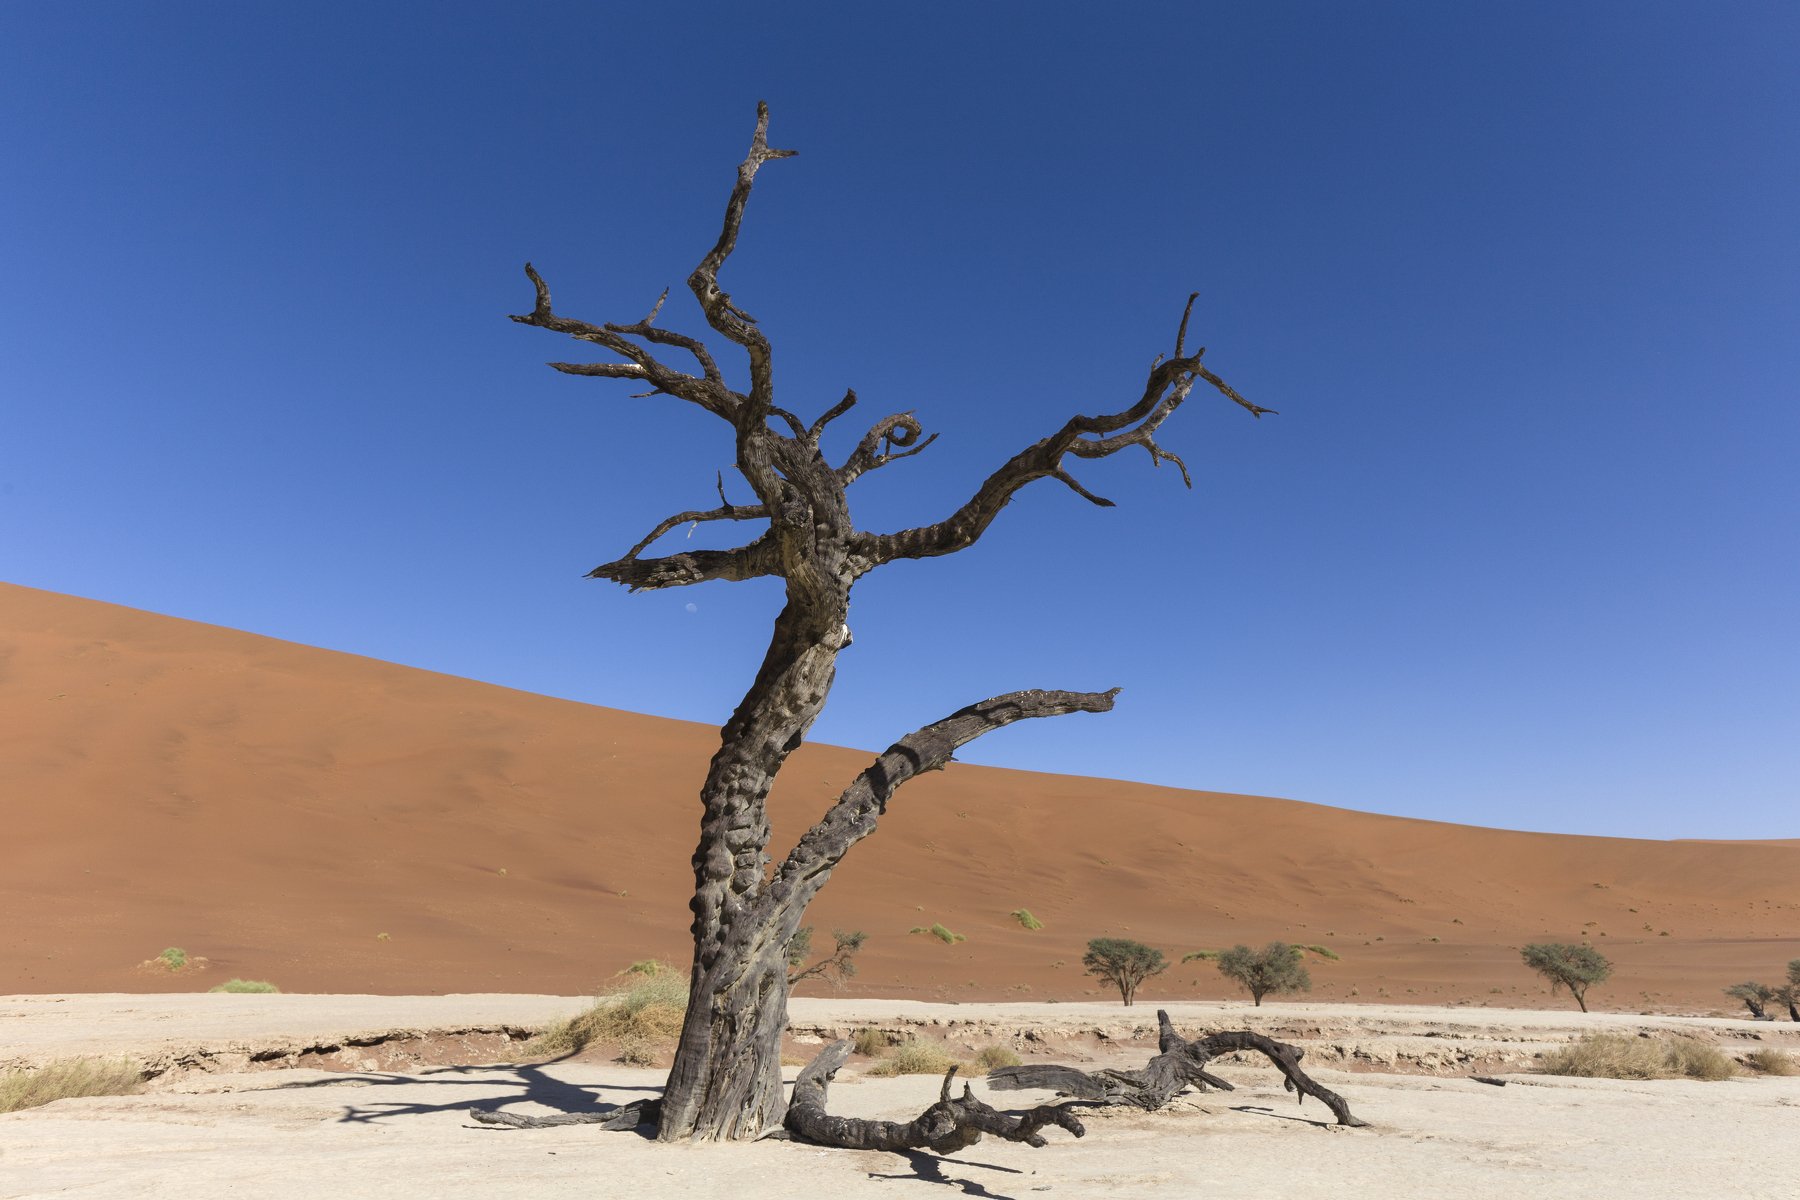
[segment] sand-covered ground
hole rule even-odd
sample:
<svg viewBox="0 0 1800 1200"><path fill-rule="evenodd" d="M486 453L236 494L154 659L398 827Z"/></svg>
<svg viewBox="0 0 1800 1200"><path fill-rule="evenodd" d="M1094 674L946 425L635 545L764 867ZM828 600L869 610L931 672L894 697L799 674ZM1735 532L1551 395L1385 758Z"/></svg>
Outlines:
<svg viewBox="0 0 1800 1200"><path fill-rule="evenodd" d="M0 798L6 813L5 869L0 872L0 992L200 991L235 975L311 992L592 992L628 963L652 956L684 964L698 785L718 735L709 727L587 706L53 593L0 584ZM1312 958L1315 999L1515 1007L1551 1002L1517 957L1523 942L1591 940L1615 962L1615 977L1590 995L1596 1007L1627 1011L1730 1011L1720 988L1746 978L1777 979L1800 950L1800 843L1647 842L1511 832L1355 813L1292 801L956 765L909 785L808 913L822 940L833 927L867 932L856 984L863 994L929 1000L1102 999L1078 962L1090 937L1131 936L1171 954L1281 938L1330 948L1338 959ZM867 751L807 745L784 772L770 810L779 854L869 760ZM1220 999L1236 994L1208 963L1178 964L1144 989L1146 1002ZM203 972L141 966L169 946L209 961ZM952 945L911 930L936 924L966 938ZM1009 914L1022 908L1044 924L1029 931Z"/></svg>
<svg viewBox="0 0 1800 1200"><path fill-rule="evenodd" d="M124 996L0 997L1 1061L38 1062L68 1054L127 1054L168 1068L142 1096L74 1100L0 1117L0 1197L382 1197L496 1198L580 1195L649 1197L944 1196L1290 1197L1657 1198L1789 1198L1800 1175L1800 1078L1740 1078L1721 1082L1573 1080L1529 1074L1529 1054L1590 1029L1687 1033L1726 1047L1800 1046L1800 1026L1729 1020L1322 1004L1174 1005L1176 1023L1190 1030L1255 1026L1302 1042L1317 1078L1345 1096L1370 1129L1336 1128L1316 1105L1296 1106L1267 1066L1225 1062L1217 1070L1239 1090L1192 1096L1165 1112L1094 1115L1081 1141L1052 1130L1043 1150L989 1140L951 1157L840 1151L782 1142L716 1146L660 1146L637 1136L574 1128L498 1132L468 1119L471 1104L542 1113L628 1102L658 1088L662 1073L597 1061L496 1067L393 1065L420 1050L444 1056L572 1010L578 999L536 996ZM1007 1043L1029 1059L1127 1065L1146 1057L1154 1010L1092 1004L946 1005L839 999L794 1002L798 1044L861 1025L940 1036L954 1046ZM934 1077L864 1078L855 1060L831 1090L834 1111L907 1120L936 1095ZM1046 1098L1034 1093L993 1093L975 1089L1003 1109ZM1477 1064L1509 1082L1501 1088L1466 1078ZM1432 1042L1451 1049L1436 1063L1420 1057Z"/></svg>

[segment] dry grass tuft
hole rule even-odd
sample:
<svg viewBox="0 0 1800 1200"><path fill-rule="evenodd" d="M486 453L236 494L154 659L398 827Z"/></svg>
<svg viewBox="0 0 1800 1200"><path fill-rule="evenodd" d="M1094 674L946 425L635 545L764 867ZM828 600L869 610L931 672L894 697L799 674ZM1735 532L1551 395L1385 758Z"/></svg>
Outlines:
<svg viewBox="0 0 1800 1200"><path fill-rule="evenodd" d="M1749 1052L1744 1057L1743 1064L1760 1074L1775 1076L1791 1076L1800 1074L1800 1065L1790 1053L1778 1049L1764 1048Z"/></svg>
<svg viewBox="0 0 1800 1200"><path fill-rule="evenodd" d="M578 1053L595 1042L617 1042L622 1061L640 1064L654 1063L656 1048L678 1036L688 1000L686 982L679 974L665 971L657 974L635 976L633 981L615 992L598 997L592 1008L547 1027L527 1044L524 1051L533 1056L555 1056Z"/></svg>
<svg viewBox="0 0 1800 1200"><path fill-rule="evenodd" d="M975 1059L975 1065L988 1071L998 1068L1021 1065L1022 1060L1018 1054L1009 1047L995 1045L991 1045L980 1050Z"/></svg>
<svg viewBox="0 0 1800 1200"><path fill-rule="evenodd" d="M952 1067L961 1065L937 1046L927 1043L908 1041L895 1048L891 1055L869 1070L868 1074L875 1076L891 1076L915 1074L942 1075Z"/></svg>
<svg viewBox="0 0 1800 1200"><path fill-rule="evenodd" d="M208 990L213 993L255 993L262 994L279 993L280 989L271 983L264 981L256 981L233 978Z"/></svg>
<svg viewBox="0 0 1800 1200"><path fill-rule="evenodd" d="M64 1098L136 1094L142 1088L142 1073L137 1065L123 1060L61 1059L35 1069L18 1068L0 1072L0 1113L8 1113L43 1105Z"/></svg>
<svg viewBox="0 0 1800 1200"><path fill-rule="evenodd" d="M1737 1067L1731 1058L1715 1046L1689 1038L1660 1039L1617 1034L1591 1033L1570 1045L1546 1054L1538 1066L1543 1073L1579 1077L1625 1079L1689 1078L1703 1080L1723 1080L1737 1074Z"/></svg>
<svg viewBox="0 0 1800 1200"><path fill-rule="evenodd" d="M871 1028L864 1028L857 1031L853 1039L853 1052L858 1055L869 1057L881 1057L886 1051L890 1042L884 1032Z"/></svg>

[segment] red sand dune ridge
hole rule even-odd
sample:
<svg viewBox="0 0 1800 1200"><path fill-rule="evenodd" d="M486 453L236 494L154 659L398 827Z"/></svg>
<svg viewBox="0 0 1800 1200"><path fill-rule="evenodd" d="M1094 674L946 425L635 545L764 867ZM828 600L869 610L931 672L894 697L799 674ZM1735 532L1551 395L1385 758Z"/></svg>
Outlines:
<svg viewBox="0 0 1800 1200"><path fill-rule="evenodd" d="M655 956L683 964L697 787L717 737L710 727L569 702L83 599L0 583L0 794L8 837L1 891L0 992L196 990L233 975L274 981L287 991L430 993L450 991L591 992L629 961ZM1528 1006L1555 1004L1517 962L1520 943L1588 937L1615 961L1615 978L1589 997L1598 1008L1729 1010L1719 988L1747 977L1770 979L1800 953L1800 845L1790 842L1664 842L1512 832L1366 814L1283 800L960 765L908 785L874 837L853 851L810 915L815 926L866 930L856 992L923 999L1079 998L1097 989L1078 966L1087 938L1129 935L1172 953L1280 938L1332 947L1341 960L1312 962L1317 998ZM792 762L771 805L779 851L870 757L864 751L809 745ZM1180 964L1144 987L1143 999L1235 995L1209 963ZM138 965L171 944L211 960L206 973L167 974ZM936 922L967 938L953 946L908 930ZM1008 914L1022 907L1045 923L1029 932Z"/></svg>

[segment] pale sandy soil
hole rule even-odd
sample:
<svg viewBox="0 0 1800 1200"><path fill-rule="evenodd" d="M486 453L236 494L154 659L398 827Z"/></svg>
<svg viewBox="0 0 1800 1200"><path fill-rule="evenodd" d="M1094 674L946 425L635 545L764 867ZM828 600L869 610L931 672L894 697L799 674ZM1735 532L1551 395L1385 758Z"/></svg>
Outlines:
<svg viewBox="0 0 1800 1200"><path fill-rule="evenodd" d="M1800 1171L1800 1078L1633 1082L1556 1079L1507 1070L1503 1089L1456 1076L1457 1063L1437 1062L1437 1074L1374 1073L1325 1065L1333 1047L1445 1044L1480 1055L1552 1045L1588 1028L1675 1029L1712 1038L1729 1050L1796 1043L1787 1024L1566 1013L1298 1004L1248 1005L1178 1005L1174 1019L1188 1029L1248 1026L1297 1032L1321 1081L1344 1094L1371 1129L1335 1128L1315 1105L1297 1107L1267 1067L1226 1062L1218 1070L1240 1090L1195 1097L1159 1114L1094 1115L1079 1142L1053 1130L1044 1150L990 1140L950 1158L826 1150L790 1143L662 1147L638 1137L579 1128L501 1132L473 1125L465 1113L471 1103L542 1112L626 1102L660 1086L661 1073L590 1062L503 1068L171 1071L142 1096L68 1101L0 1118L0 1197L382 1197L643 1197L939 1196L1033 1197L1469 1197L1792 1198ZM29 996L0 998L0 1060L35 1061L68 1053L118 1053L231 1067L233 1055L284 1054L326 1045L379 1058L381 1033L399 1029L446 1038L540 1021L576 1006L569 998L478 995L438 997L292 996ZM954 1043L997 1042L1124 1065L1142 1060L1154 1010L1095 1005L937 1005L840 999L795 1002L792 1018L802 1038L865 1024L940 1034ZM831 1089L835 1111L906 1120L931 1101L935 1078L860 1079L852 1065ZM978 1080L975 1089L1002 1108L1040 1100L1034 1093L989 1093ZM1433 1064L1399 1053L1398 1062L1420 1070Z"/></svg>

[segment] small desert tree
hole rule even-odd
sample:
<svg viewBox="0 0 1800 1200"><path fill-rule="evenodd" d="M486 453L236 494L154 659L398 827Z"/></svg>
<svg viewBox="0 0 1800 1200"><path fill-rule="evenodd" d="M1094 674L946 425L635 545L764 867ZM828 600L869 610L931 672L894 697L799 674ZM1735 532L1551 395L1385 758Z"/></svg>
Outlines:
<svg viewBox="0 0 1800 1200"><path fill-rule="evenodd" d="M1800 959L1794 959L1787 964L1787 982L1773 990L1773 998L1787 1007L1791 1021L1800 1022Z"/></svg>
<svg viewBox="0 0 1800 1200"><path fill-rule="evenodd" d="M1090 941L1082 961L1087 973L1118 986L1124 1005L1131 1006L1137 990L1143 981L1166 970L1168 965L1161 951L1134 940L1115 938L1098 938Z"/></svg>
<svg viewBox="0 0 1800 1200"><path fill-rule="evenodd" d="M1259 952L1241 943L1218 954L1216 964L1221 974L1238 983L1250 992L1257 1007L1265 994L1311 990L1310 975L1303 964L1301 947L1282 941L1273 941Z"/></svg>
<svg viewBox="0 0 1800 1200"><path fill-rule="evenodd" d="M1767 1018L1765 1007L1775 996L1774 989L1755 981L1746 981L1723 989L1725 995L1742 1001L1749 1010L1754 1019L1762 1020Z"/></svg>
<svg viewBox="0 0 1800 1200"><path fill-rule="evenodd" d="M1567 988L1582 1011L1586 1013L1585 994L1589 987L1608 978L1611 972L1611 963L1591 946L1580 944L1529 944L1521 949L1521 958L1525 965L1548 980L1552 994L1559 988Z"/></svg>
<svg viewBox="0 0 1800 1200"><path fill-rule="evenodd" d="M834 947L829 955L809 965L805 963L811 954L812 926L806 926L797 930L788 945L788 985L790 989L809 979L822 979L839 988L857 972L853 958L868 936L862 931L833 930Z"/></svg>
<svg viewBox="0 0 1800 1200"><path fill-rule="evenodd" d="M934 439L912 411L895 412L872 423L848 449L831 449L832 426L858 403L853 390L810 422L776 402L774 347L767 333L722 284L760 168L794 153L767 144L768 111L760 104L751 147L736 171L721 230L686 281L708 326L743 352L745 384L737 385L703 341L656 324L663 300L634 322L594 323L555 312L548 283L527 263L534 307L512 319L607 354L611 361L552 362L565 375L631 381L647 396L690 405L720 421L748 499L732 502L720 477L718 506L665 517L623 555L588 573L636 591L771 578L781 580L785 600L757 673L726 724L700 790L700 833L694 854L689 1005L659 1110L658 1139L754 1139L780 1124L788 1109L779 1060L788 991L788 948L808 906L850 849L873 832L902 784L946 765L964 744L1017 721L1111 710L1117 691L1022 690L981 700L900 738L855 779L778 863L772 855L767 801L776 776L822 712L839 656L851 644L850 597L860 578L891 563L951 555L971 548L1024 488L1040 480L1056 481L1084 501L1111 507L1076 479L1073 463L1137 451L1188 476L1184 463L1156 441L1163 425L1202 382L1257 417L1267 411L1239 395L1186 346L1191 295L1168 353L1158 356L1120 402L1095 415L1075 415L995 468L958 507L935 521L888 532L857 527L848 491L860 478L924 451ZM674 529L711 522L757 522L761 529L731 549L689 548L654 557L645 552ZM641 454L677 455L621 420L617 433ZM852 278L844 285L859 304L879 303L879 292ZM871 312L869 319L901 331L897 317Z"/></svg>

